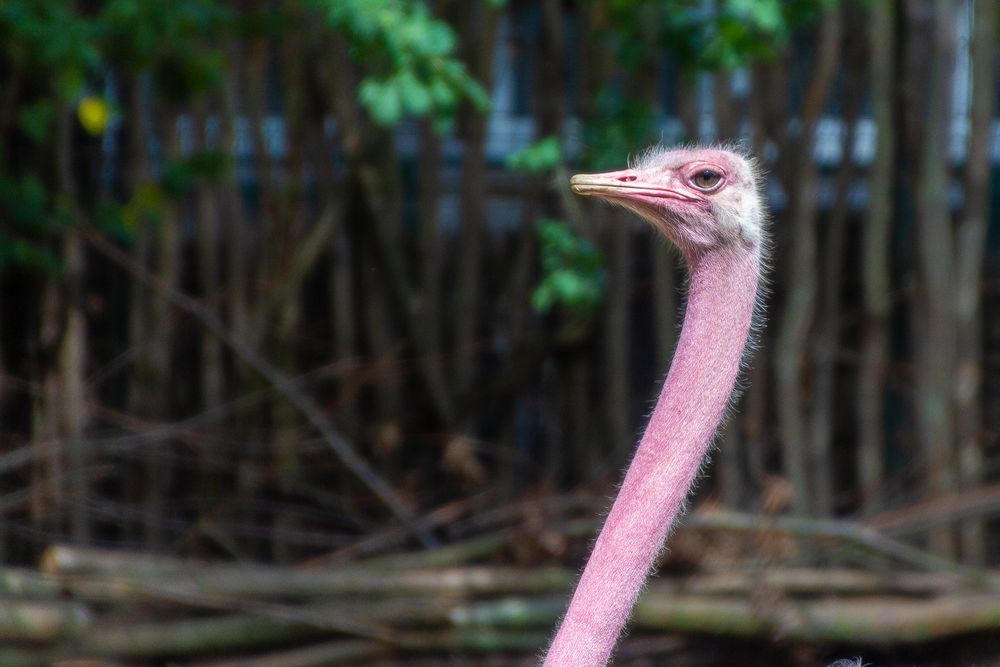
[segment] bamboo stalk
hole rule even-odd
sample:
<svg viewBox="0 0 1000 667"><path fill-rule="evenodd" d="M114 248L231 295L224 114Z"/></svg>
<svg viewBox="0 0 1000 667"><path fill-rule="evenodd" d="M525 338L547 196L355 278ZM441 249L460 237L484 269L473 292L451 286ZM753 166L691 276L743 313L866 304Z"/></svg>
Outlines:
<svg viewBox="0 0 1000 667"><path fill-rule="evenodd" d="M841 24L840 7L826 7L819 23L814 70L799 113L801 127L800 142L793 154L797 154L797 172L792 183L793 198L790 220L789 274L785 277L789 285L784 312L780 320L774 358L778 415L781 434L783 474L792 484L792 509L796 515L806 515L812 510L832 506L831 490L818 483L810 468L810 456L823 458L809 438L806 428L808 406L804 399L808 382L805 364L808 337L815 318L817 291L817 218L819 175L813 167L813 145L824 102L835 79L840 58Z"/></svg>
<svg viewBox="0 0 1000 667"><path fill-rule="evenodd" d="M781 517L766 521L754 515L723 511L697 512L684 520L688 527L703 529L743 531L774 530L797 536L837 538L856 544L921 570L953 573L975 583L986 584L982 571L962 565L884 536L866 526L838 520L795 517Z"/></svg>
<svg viewBox="0 0 1000 667"><path fill-rule="evenodd" d="M882 488L885 466L885 426L886 378L889 362L888 330L892 303L892 275L890 262L894 177L896 166L896 122L894 100L896 76L896 32L894 14L898 5L890 0L875 0L871 5L868 32L872 118L877 128L876 146L869 174L870 201L861 232L864 324L855 408L858 425L858 452L855 464L863 512L872 513L882 506L884 492Z"/></svg>
<svg viewBox="0 0 1000 667"><path fill-rule="evenodd" d="M638 602L632 622L634 631L667 632L695 632L720 636L765 639L779 637L786 641L865 644L919 643L968 633L1000 630L1000 596L970 594L912 600L874 596L844 600L828 599L782 601L767 605L743 598L662 594L651 590ZM394 642L409 651L442 651L491 652L501 650L534 651L543 644L548 629L563 611L563 596L539 598L505 598L498 601L446 604L394 603L382 608L373 605L367 613L392 619L396 626L431 624L444 630L414 630L395 633ZM84 639L81 655L140 657L196 655L203 652L254 648L330 634L315 625L248 616L224 616L165 623L122 624L94 627ZM365 642L347 646L368 646Z"/></svg>
<svg viewBox="0 0 1000 667"><path fill-rule="evenodd" d="M51 579L31 571L18 569L5 569L0 569L0 596L24 599L51 599L59 597L62 591L59 583Z"/></svg>
<svg viewBox="0 0 1000 667"><path fill-rule="evenodd" d="M80 656L111 656L137 658L150 658L162 655L195 655L211 651L226 651L260 647L319 636L329 632L310 624L281 622L271 619L247 615L237 615L155 623L108 623L91 629L79 651Z"/></svg>
<svg viewBox="0 0 1000 667"><path fill-rule="evenodd" d="M911 572L872 572L860 570L838 569L791 568L766 571L728 572L656 580L650 584L650 590L658 594L681 594L710 596L733 595L750 595L762 589L776 590L786 595L832 595L849 596L882 594L887 595L927 596L945 594L956 590L959 580L949 575ZM1000 584L1000 576L994 575L994 581Z"/></svg>
<svg viewBox="0 0 1000 667"><path fill-rule="evenodd" d="M997 31L1000 24L1000 13L995 2L979 1L970 10L971 46L969 50L971 101L966 169L964 177L964 210L955 235L957 274L955 281L957 350L953 390L956 421L956 457L961 488L976 488L988 479L983 433L985 424L982 413L983 324L983 276L987 234L989 226L993 168L991 157L991 135L996 104L996 79ZM974 519L961 523L960 532L963 559L980 566L987 561L987 521Z"/></svg>
<svg viewBox="0 0 1000 667"><path fill-rule="evenodd" d="M499 532L451 544L430 550L389 555L362 561L358 564L368 568L399 569L433 567L453 567L463 565L495 555L511 542L509 531L499 531Z"/></svg>
<svg viewBox="0 0 1000 667"><path fill-rule="evenodd" d="M747 599L660 595L650 591L639 600L631 621L634 630L665 632L695 632L729 637L780 638L787 641L868 644L919 643L972 632L1000 630L1000 598L994 595L955 595L928 600L903 600L876 596L847 600L822 599L779 603L768 607ZM453 612L452 617L460 625L511 628L548 627L563 612L561 600L553 599L511 599L474 605L459 614Z"/></svg>
<svg viewBox="0 0 1000 667"><path fill-rule="evenodd" d="M189 663L189 667L244 667L249 664L258 667L316 667L352 663L363 660L372 660L384 656L392 650L389 646L373 642L357 640L347 640L322 643L307 647L281 651L276 651L233 659L214 660Z"/></svg>
<svg viewBox="0 0 1000 667"><path fill-rule="evenodd" d="M65 545L51 545L44 551L40 560L40 568L44 573L75 574L104 573L143 573L150 576L161 575L169 576L185 571L200 564L159 554Z"/></svg>
<svg viewBox="0 0 1000 667"><path fill-rule="evenodd" d="M46 642L62 638L74 638L83 634L92 623L92 616L85 607L77 603L58 601L37 601L3 600L0 604L0 641L19 641Z"/></svg>
<svg viewBox="0 0 1000 667"><path fill-rule="evenodd" d="M499 652L513 652L536 653L546 645L549 636L547 632L506 631L487 627L468 627L434 633L408 633L400 636L400 645L408 650L429 652L460 651L481 654L491 654Z"/></svg>
<svg viewBox="0 0 1000 667"><path fill-rule="evenodd" d="M413 585L404 582L433 581L429 586L441 586L441 580L462 581L453 574L436 579L418 569L464 563L473 558L490 555L505 542L505 536L488 535L423 553L406 554L376 559L335 571L315 571L243 565L201 565L164 557L61 545L50 547L43 556L42 568L44 572L64 574L110 573L143 576L149 579L184 572L186 580L197 581L217 592L256 590L261 595L280 586L285 594L295 585L304 593L324 594L334 590L370 590L369 585L378 590L391 585ZM776 531L796 536L837 539L858 545L921 571L942 573L957 576L977 585L997 586L996 578L887 537L867 526L839 520L780 517L765 521L752 514L716 510L697 512L685 518L683 529L722 531ZM567 536L589 537L597 525L590 519L565 523L559 530ZM462 576L481 585L485 572L502 572L503 568L469 568L450 572L466 572ZM496 577L509 577L515 585L524 580L524 570L516 568ZM391 573L374 570L397 570Z"/></svg>
<svg viewBox="0 0 1000 667"><path fill-rule="evenodd" d="M58 667L59 663L53 659L52 651L45 649L24 649L4 648L0 647L0 665L7 667L48 667L54 665Z"/></svg>
<svg viewBox="0 0 1000 667"><path fill-rule="evenodd" d="M575 575L571 570L558 568L520 569L500 567L413 571L397 573L364 572L355 569L333 573L306 573L283 570L210 570L186 574L182 583L119 577L68 578L57 583L43 580L32 584L27 592L44 597L60 586L80 599L95 601L140 602L144 600L181 601L197 607L202 599L205 606L214 607L220 597L235 600L251 598L315 599L342 596L430 595L467 597L515 593L540 594L570 590ZM915 596L939 595L962 589L963 580L947 573L898 572L884 573L845 569L792 568L762 572L727 572L658 579L650 588L662 594L713 595L748 595L763 588L780 591L787 595L852 595L893 594ZM991 588L1000 588L1000 573L984 575ZM0 572L0 581L7 574Z"/></svg>
<svg viewBox="0 0 1000 667"><path fill-rule="evenodd" d="M0 569L0 584L6 584L8 593L50 592L56 584L83 599L146 605L152 600L236 611L230 614L151 622L122 622L119 614L97 623L80 603L11 601L0 606L0 640L61 642L68 654L133 659L250 650L357 633L368 640L345 639L298 650L261 655L250 664L336 664L338 660L375 658L395 646L415 652L533 651L543 645L547 630L563 611L565 594L575 577L568 569L468 568L384 571L353 567L332 572L300 571L284 568L194 565L187 572L121 567L125 555L119 555L118 570L75 575L55 572L52 580ZM726 572L655 581L636 607L633 625L635 631L701 633L721 636L806 642L847 642L854 644L918 643L967 633L1000 630L1000 595L959 591L962 580L951 573L894 572L890 575L863 571L797 568L764 572ZM298 606L254 602L252 598L331 598L328 602ZM760 603L760 590L775 590L783 594ZM992 587L1000 588L1000 574L983 574ZM714 516L717 528L724 518L739 528L738 516ZM155 560L139 554L139 564Z"/></svg>
<svg viewBox="0 0 1000 667"><path fill-rule="evenodd" d="M236 599L281 597L301 599L359 595L382 596L415 595L470 596L510 593L545 593L569 590L575 577L571 571L560 568L525 569L521 568L455 568L438 570L370 571L355 568L333 572L307 572L284 569L223 567L219 568L199 568L169 577L147 576L141 573L129 573L123 576L109 573L99 576L67 578L61 583L76 596L93 601L182 600L197 606L199 597L208 601L220 597Z"/></svg>
<svg viewBox="0 0 1000 667"><path fill-rule="evenodd" d="M996 596L956 595L925 601L905 601L880 597L846 600L820 600L779 604L770 609L759 607L749 600L717 600L656 596L647 596L636 608L633 624L636 629L684 631L693 631L730 636L763 637L779 637L787 641L816 642L849 642L855 644L882 644L919 643L965 633L1000 629L1000 600Z"/></svg>

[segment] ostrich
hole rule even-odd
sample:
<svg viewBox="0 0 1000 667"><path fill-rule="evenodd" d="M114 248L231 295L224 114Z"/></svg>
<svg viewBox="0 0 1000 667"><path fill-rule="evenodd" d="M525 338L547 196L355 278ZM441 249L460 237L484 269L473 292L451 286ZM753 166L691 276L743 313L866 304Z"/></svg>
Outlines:
<svg viewBox="0 0 1000 667"><path fill-rule="evenodd" d="M699 148L672 150L653 148L630 169L601 174L583 174L572 177L570 186L576 194L595 196L639 214L678 247L684 258L689 272L687 304L682 330L668 375L643 436L545 660L546 667L584 667L606 665L634 603L693 482L731 398L747 350L762 279L766 213L760 190L760 178L751 159L731 150Z"/></svg>

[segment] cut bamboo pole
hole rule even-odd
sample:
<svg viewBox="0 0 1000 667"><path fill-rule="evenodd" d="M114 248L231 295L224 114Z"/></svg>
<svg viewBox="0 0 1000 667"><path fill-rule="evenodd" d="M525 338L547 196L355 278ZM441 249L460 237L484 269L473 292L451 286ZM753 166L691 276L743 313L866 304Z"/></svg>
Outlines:
<svg viewBox="0 0 1000 667"><path fill-rule="evenodd" d="M384 600L405 596L466 597L518 594L545 594L568 591L576 577L570 569L485 567L458 569L375 572L353 569L331 572L257 568L204 568L192 569L182 576L154 577L127 575L51 575L53 579L34 578L11 588L9 594L24 598L47 599L66 591L79 600L138 604L159 602L212 609L237 609L248 600L275 599L326 599L363 596ZM942 595L968 588L968 580L945 573L884 572L844 569L788 568L764 572L734 571L657 579L650 587L659 594L679 594L709 596L748 595L765 588L786 595L889 595L922 596ZM1000 588L1000 573L983 574L989 584ZM0 587L7 578L16 580L22 573L0 571Z"/></svg>
<svg viewBox="0 0 1000 667"><path fill-rule="evenodd" d="M853 645L879 645L920 643L975 632L1000 631L1000 596L970 594L913 600L877 596L849 599L784 600L765 606L746 598L665 595L650 591L638 604L631 625L635 632L695 633L728 637L810 643L849 643ZM507 598L497 601L447 604L439 603L390 604L387 608L356 606L356 614L391 617L397 630L391 641L401 650L425 652L454 651L481 653L500 651L535 651L543 645L549 629L563 611L563 596L536 598ZM80 655L125 658L148 658L165 655L191 656L209 652L245 650L327 636L331 633L311 624L239 615L163 623L117 624L92 628L84 639ZM348 647L368 646L351 640L343 642ZM404 629L431 624L427 629Z"/></svg>
<svg viewBox="0 0 1000 667"><path fill-rule="evenodd" d="M47 642L59 639L80 637L92 622L92 616L84 606L74 602L3 600L0 603L0 642L9 641Z"/></svg>
<svg viewBox="0 0 1000 667"><path fill-rule="evenodd" d="M994 585L979 570L965 566L947 558L941 557L884 536L868 526L839 520L798 517L780 517L764 520L755 515L725 511L697 512L684 519L684 525L694 528L720 531L777 531L794 536L815 537L838 539L855 544L920 570L955 574L979 585Z"/></svg>
<svg viewBox="0 0 1000 667"><path fill-rule="evenodd" d="M497 567L461 568L380 572L354 569L325 572L299 571L278 568L192 568L181 576L167 577L150 577L136 574L66 577L61 584L81 598L94 601L191 600L195 605L200 597L207 599L222 597L236 599L261 598L327 598L337 596L364 595L385 597L412 595L465 596L528 593L549 593L569 590L576 576L571 571L559 568L524 569Z"/></svg>
<svg viewBox="0 0 1000 667"><path fill-rule="evenodd" d="M156 623L131 623L117 622L104 624L91 630L79 650L78 657L151 658L164 655L187 656L205 653L251 649L323 636L327 631L310 624L279 622L271 619L248 615L235 615Z"/></svg>
<svg viewBox="0 0 1000 667"><path fill-rule="evenodd" d="M28 570L2 568L0 572L0 596L22 599L51 599L59 597L62 591L59 582L40 574Z"/></svg>
<svg viewBox="0 0 1000 667"><path fill-rule="evenodd" d="M976 632L1000 631L1000 596L975 594L953 595L925 600L909 600L877 596L844 600L827 599L784 601L768 607L743 598L703 598L695 596L658 595L651 591L637 603L631 622L633 631L679 632L762 639L780 639L793 642L841 643L879 645L919 643ZM548 627L562 612L561 600L552 598L478 603L452 615L452 619L470 627L515 628Z"/></svg>
<svg viewBox="0 0 1000 667"><path fill-rule="evenodd" d="M329 665L356 664L362 660L370 661L385 656L391 652L392 648L384 644L358 640L349 640L320 643L309 647L275 651L232 659L204 661L188 663L188 667L244 667L251 665L258 667L324 667Z"/></svg>
<svg viewBox="0 0 1000 667"><path fill-rule="evenodd" d="M8 596L15 591L51 593L47 583L82 599L118 602L117 611L97 622L80 602L8 600L0 606L0 642L49 642L67 657L146 659L163 656L194 657L212 652L265 650L311 640L323 642L299 657L319 662L325 654L333 665L337 655L380 654L391 647L420 652L534 651L543 645L548 630L560 615L574 574L564 569L477 568L403 571L374 571L355 568L331 572L304 572L278 568L243 568L199 566L182 575L153 575L147 570L123 568L119 574L53 575L8 587ZM967 590L968 581L947 573L880 573L799 568L764 572L728 572L654 581L640 601L631 624L636 632L687 633L797 642L869 644L919 643L968 633L1000 631L1000 594ZM133 611L156 614L155 602L168 602L195 608L228 610L227 614L141 622L122 621ZM274 665L291 664L297 653L279 651L273 655ZM18 582L19 571L0 571L0 581ZM291 604L296 599L327 599L323 603ZM767 603L760 603L760 591L776 592ZM993 573L983 575L995 583L998 577Z"/></svg>
<svg viewBox="0 0 1000 667"><path fill-rule="evenodd" d="M52 652L46 649L22 649L6 648L0 647L0 665L7 667L60 667L60 663L54 659Z"/></svg>
<svg viewBox="0 0 1000 667"><path fill-rule="evenodd" d="M142 573L151 576L170 576L203 564L157 554L65 545L51 545L44 551L40 560L40 569L46 573L75 574L100 573L108 574L115 573Z"/></svg>

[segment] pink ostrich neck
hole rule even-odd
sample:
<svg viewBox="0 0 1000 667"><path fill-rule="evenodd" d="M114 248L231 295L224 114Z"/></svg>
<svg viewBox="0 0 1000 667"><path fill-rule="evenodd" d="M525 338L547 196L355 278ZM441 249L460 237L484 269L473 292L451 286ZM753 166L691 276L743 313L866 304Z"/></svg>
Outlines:
<svg viewBox="0 0 1000 667"><path fill-rule="evenodd" d="M758 248L714 248L687 258L690 272L688 298L683 327L670 370L647 427L579 583L562 624L544 661L547 667L588 667L606 665L633 605L695 478L733 391L750 328L759 280L760 260Z"/></svg>

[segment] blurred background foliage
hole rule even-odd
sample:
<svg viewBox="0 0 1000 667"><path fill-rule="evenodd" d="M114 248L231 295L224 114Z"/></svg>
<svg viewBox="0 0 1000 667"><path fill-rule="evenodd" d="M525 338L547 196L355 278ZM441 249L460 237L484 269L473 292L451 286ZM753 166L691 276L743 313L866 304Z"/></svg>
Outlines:
<svg viewBox="0 0 1000 667"><path fill-rule="evenodd" d="M0 552L7 563L30 563L55 540L244 561L296 562L346 548L442 508L461 508L458 519L388 541L392 548L470 538L485 508L510 505L519 536L494 558L526 564L574 561L586 552L585 540L554 539L529 510L561 498L603 499L617 480L670 358L682 307L683 267L660 239L621 211L572 198L566 186L571 172L619 169L651 143L737 142L760 158L773 214L773 277L765 332L744 393L695 501L761 514L849 518L883 527L944 559L979 567L1000 561L1000 381L1000 305L997 164L997 23L995 3L984 0L541 0L247 0L0 0L0 512ZM794 563L823 561L822 549L802 543L782 557ZM546 524L573 515L538 511Z"/></svg>

